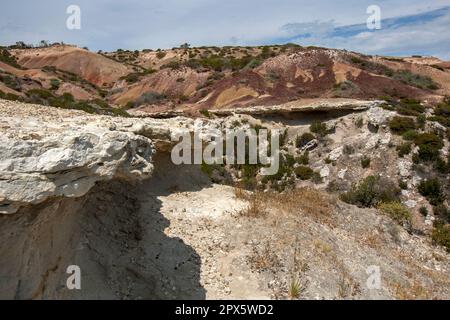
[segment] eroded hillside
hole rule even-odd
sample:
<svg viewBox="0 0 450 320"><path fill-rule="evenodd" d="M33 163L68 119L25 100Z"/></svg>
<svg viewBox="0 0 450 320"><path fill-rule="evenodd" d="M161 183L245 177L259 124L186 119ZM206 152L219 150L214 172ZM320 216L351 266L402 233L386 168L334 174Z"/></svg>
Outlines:
<svg viewBox="0 0 450 320"><path fill-rule="evenodd" d="M0 100L0 238L0 296L6 298L120 298L125 299L190 298L363 299L449 299L449 180L448 104L431 107L414 100L380 101L341 99L323 99L251 108L211 110L205 118L176 117L161 119L90 115L85 112ZM181 130L206 132L210 129L279 129L282 133L279 172L273 176L261 176L261 165L174 165L170 158L173 134ZM82 290L68 290L65 285L67 265L79 265L82 271ZM367 287L368 268L374 266L381 271L381 287Z"/></svg>
<svg viewBox="0 0 450 320"><path fill-rule="evenodd" d="M179 112L198 115L206 110L214 109L277 105L301 99L322 98L347 98L396 100L412 98L431 105L437 105L445 96L450 94L449 81L450 73L447 62L428 57L402 58L368 56L348 51L293 45L250 47L227 47L175 48L168 50L157 50L102 52L95 53L73 46L56 44L40 48L10 46L0 50L0 94L3 98L104 114L132 114L166 116Z"/></svg>

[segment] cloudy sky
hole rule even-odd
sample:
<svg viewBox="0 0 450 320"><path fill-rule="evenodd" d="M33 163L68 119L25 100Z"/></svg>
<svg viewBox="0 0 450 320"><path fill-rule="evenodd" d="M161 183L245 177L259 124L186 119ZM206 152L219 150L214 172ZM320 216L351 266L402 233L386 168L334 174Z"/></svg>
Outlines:
<svg viewBox="0 0 450 320"><path fill-rule="evenodd" d="M438 56L450 60L450 0L347 0L343 1L329 0L129 0L42 0L38 1L22 0L1 0L0 23L0 44L10 44L20 40L34 44L44 39L53 42L62 41L88 47L92 50L101 50L159 48L170 48L187 42L195 46L208 45L248 45L294 43L340 48L374 54L403 55L421 54ZM81 9L81 30L68 30L66 26L68 5L78 5ZM381 30L369 30L365 24L369 16L366 9L371 5L378 5L381 9Z"/></svg>

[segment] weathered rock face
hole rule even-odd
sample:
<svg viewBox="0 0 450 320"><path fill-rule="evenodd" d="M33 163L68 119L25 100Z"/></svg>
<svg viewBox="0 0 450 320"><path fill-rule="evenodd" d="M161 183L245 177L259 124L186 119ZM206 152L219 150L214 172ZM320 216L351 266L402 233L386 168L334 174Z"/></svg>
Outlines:
<svg viewBox="0 0 450 320"><path fill-rule="evenodd" d="M131 175L138 178L147 176L152 172L151 158L153 148L151 140L125 132L113 131L93 125L86 121L85 124L72 124L62 119L55 123L47 123L41 118L30 116L22 117L2 117L1 124L2 133L0 143L0 178L1 202L0 213L14 213L23 204L36 204L44 201L48 198L57 196L78 197L87 193L97 181L119 177L127 178Z"/></svg>
<svg viewBox="0 0 450 320"><path fill-rule="evenodd" d="M155 151L155 145L160 141L170 141L170 127L176 128L175 121L164 122L148 119L142 120L119 118L91 116L82 112L63 110L41 106L28 105L2 101L0 105L1 118L0 123L0 213L5 214L16 212L23 205L40 203L51 197L79 197L85 195L97 182L116 178L131 181L138 181L149 177L153 171L152 157Z"/></svg>
<svg viewBox="0 0 450 320"><path fill-rule="evenodd" d="M116 178L131 181L138 181L150 177L153 169L152 157L156 149L167 151L171 144L171 136L179 130L195 130L199 131L227 126L227 120L196 120L180 117L168 119L134 118L119 118L106 116L90 115L80 111L58 109L6 101L1 101L0 106L1 117L0 122L0 214L10 214L16 212L21 206L40 203L52 197L79 197L84 195L98 182ZM316 103L308 103L300 105L287 105L275 107L269 110L249 109L248 113L258 115L262 113L281 112L285 113L319 111L363 110L375 106L379 102L338 100Z"/></svg>
<svg viewBox="0 0 450 320"><path fill-rule="evenodd" d="M351 111L361 111L376 107L383 103L383 101L369 101L350 99L322 99L315 101L299 101L287 103L281 105L269 106L260 106L241 108L210 110L211 113L220 116L227 116L233 114L267 115L274 114L304 113L313 112L328 112Z"/></svg>

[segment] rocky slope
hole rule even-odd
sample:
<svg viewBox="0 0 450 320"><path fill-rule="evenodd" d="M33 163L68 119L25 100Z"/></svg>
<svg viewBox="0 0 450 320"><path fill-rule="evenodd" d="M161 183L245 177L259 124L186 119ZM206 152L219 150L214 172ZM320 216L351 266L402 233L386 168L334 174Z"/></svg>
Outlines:
<svg viewBox="0 0 450 320"><path fill-rule="evenodd" d="M0 297L22 299L78 298L149 299L167 298L188 299L216 298L403 299L448 299L450 295L449 255L433 236L445 219L442 215L449 195L447 186L438 204L418 191L421 183L432 177L445 181L448 175L438 173L426 163L414 163L414 156L423 147L418 140L414 150L400 158L396 148L404 143L403 138L392 130L392 120L398 116L394 107L371 101L341 100L305 101L289 105L225 112L208 120L177 117L168 119L130 118L92 115L82 112L0 100L0 272ZM181 129L206 131L211 128L238 128L266 127L284 130L285 134L281 148L281 173L265 181L254 168L232 166L174 165L170 159L171 136ZM391 203L361 205L353 187L368 177L380 175L383 191L396 199L394 211ZM79 265L82 272L82 290L68 290L65 285L68 265ZM381 286L374 289L367 286L369 266L377 266L381 272ZM436 122L428 121L417 133L447 129ZM441 157L447 156L449 144L446 139L438 151ZM380 196L375 189L367 189L363 200L370 195ZM391 184L404 183L402 192ZM312 131L312 140L301 140ZM370 158L369 164L363 165L362 157Z"/></svg>

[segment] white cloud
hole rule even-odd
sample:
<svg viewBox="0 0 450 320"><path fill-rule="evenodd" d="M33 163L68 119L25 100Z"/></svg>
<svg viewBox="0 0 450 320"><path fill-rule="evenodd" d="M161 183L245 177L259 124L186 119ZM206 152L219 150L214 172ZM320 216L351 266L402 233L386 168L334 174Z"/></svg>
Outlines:
<svg viewBox="0 0 450 320"><path fill-rule="evenodd" d="M410 50L414 46L421 47L431 53L449 51L441 41L448 40L440 23L426 25L424 30L417 29L417 34L413 34L411 30L382 30L374 34L362 34L351 37L330 37L333 26L342 26L365 23L367 17L366 8L373 3L381 6L383 18L414 14L450 4L450 0L421 1L417 0L348 0L344 1L326 0L132 0L125 1L121 0L44 0L38 1L16 0L3 3L0 15L0 44L6 44L21 40L35 43L43 39L73 43L93 49L113 50L119 48L130 49L170 47L186 42L196 45L258 44L266 43L297 34L312 34L307 44L321 44L327 46L347 46L351 49L368 51L393 49L392 51ZM65 28L66 12L67 6L75 3L82 8L82 31L70 31Z"/></svg>

